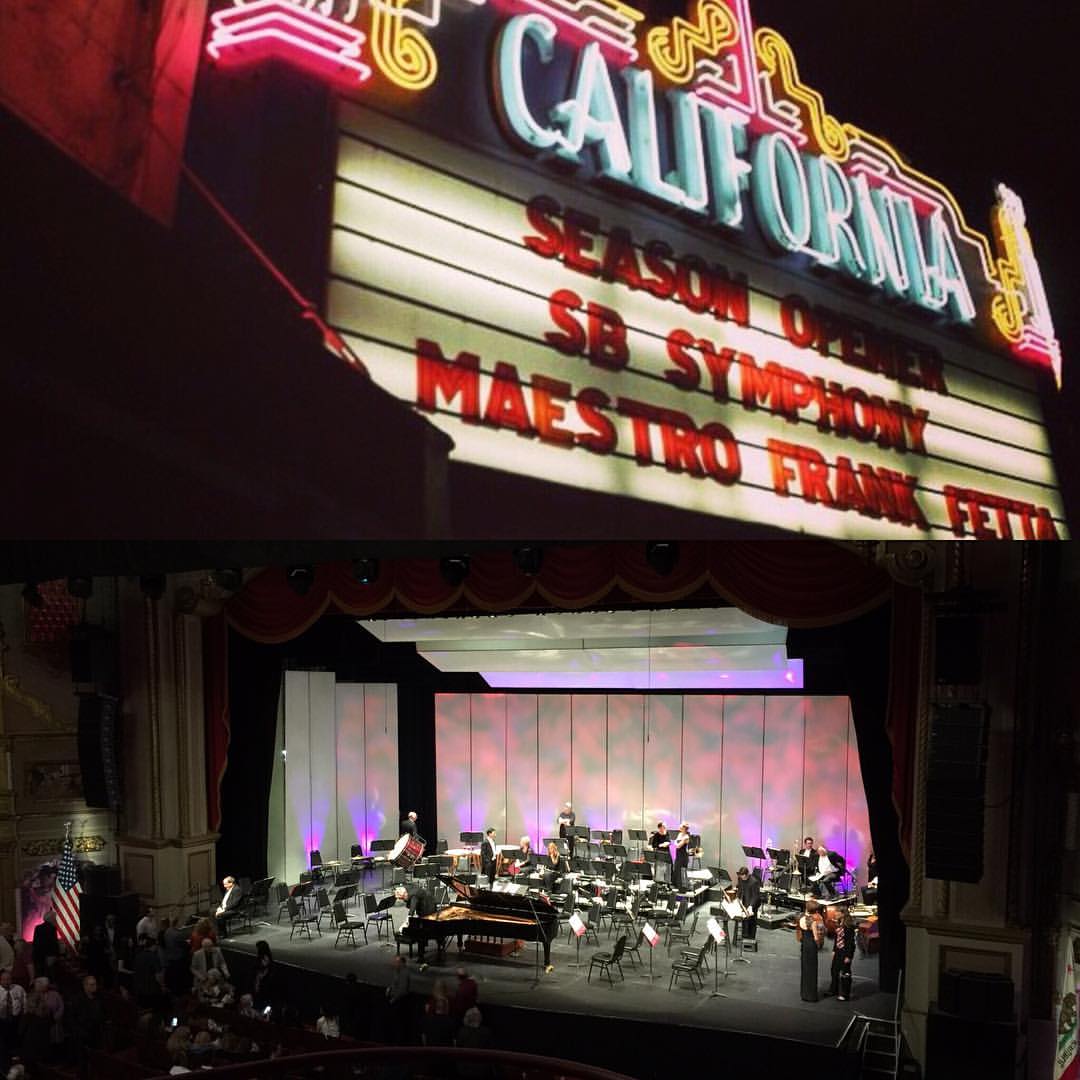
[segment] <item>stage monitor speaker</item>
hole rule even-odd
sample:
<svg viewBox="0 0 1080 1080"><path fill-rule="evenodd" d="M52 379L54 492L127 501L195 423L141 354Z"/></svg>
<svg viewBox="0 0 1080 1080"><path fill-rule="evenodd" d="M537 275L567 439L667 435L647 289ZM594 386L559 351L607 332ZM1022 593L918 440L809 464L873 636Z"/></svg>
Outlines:
<svg viewBox="0 0 1080 1080"><path fill-rule="evenodd" d="M1015 1080L1016 1024L1009 1022L996 1022L952 1016L931 1005L927 1019L926 1066L925 1073L926 1077L977 1077L981 1080Z"/></svg>
<svg viewBox="0 0 1080 1080"><path fill-rule="evenodd" d="M80 695L77 739L84 800L87 806L118 810L121 802L120 765L119 700L108 695Z"/></svg>
<svg viewBox="0 0 1080 1080"><path fill-rule="evenodd" d="M988 744L988 710L983 704L939 703L932 706L927 757L925 863L927 878L976 883L983 877L983 858L986 764Z"/></svg>
<svg viewBox="0 0 1080 1080"><path fill-rule="evenodd" d="M1009 1021L1013 1018L1014 990L1011 978L1001 974L951 970L942 970L939 976L938 1006L941 1011L969 1019L982 1019L992 1021Z"/></svg>

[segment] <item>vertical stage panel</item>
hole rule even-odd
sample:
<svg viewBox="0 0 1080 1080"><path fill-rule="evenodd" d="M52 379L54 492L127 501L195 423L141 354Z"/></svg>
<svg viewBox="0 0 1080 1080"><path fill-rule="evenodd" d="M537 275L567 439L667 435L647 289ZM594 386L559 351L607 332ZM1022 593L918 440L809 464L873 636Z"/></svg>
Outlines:
<svg viewBox="0 0 1080 1080"><path fill-rule="evenodd" d="M587 825L594 830L607 828L607 744L606 727L607 695L572 695L572 729L571 733L572 759L571 795L578 825Z"/></svg>
<svg viewBox="0 0 1080 1080"><path fill-rule="evenodd" d="M500 836L506 831L506 781L505 766L507 709L505 695L494 693L471 694L471 754L469 763L471 774L471 794L470 831L483 832L489 827L495 827Z"/></svg>
<svg viewBox="0 0 1080 1080"><path fill-rule="evenodd" d="M803 834L802 823L805 698L795 696L770 696L765 699L765 725L763 779L763 831L765 842L776 848L798 850Z"/></svg>
<svg viewBox="0 0 1080 1080"><path fill-rule="evenodd" d="M555 823L564 802L571 798L571 735L569 695L541 695L538 699L538 731L539 735L538 768L539 838L557 835Z"/></svg>
<svg viewBox="0 0 1080 1080"><path fill-rule="evenodd" d="M364 722L367 688L364 684L342 683L336 686L336 743L338 858L348 859L352 844L360 843L366 856L369 851L370 842L365 819L365 755Z"/></svg>
<svg viewBox="0 0 1080 1080"><path fill-rule="evenodd" d="M805 835L813 835L817 841L842 854L845 843L844 828L847 788L847 763L848 702L846 697L809 697L806 701L803 815Z"/></svg>
<svg viewBox="0 0 1080 1080"><path fill-rule="evenodd" d="M700 833L702 840L702 866L717 866L719 861L721 826L721 791L724 699L719 695L688 695L684 698L682 796L683 814L691 824L693 832Z"/></svg>
<svg viewBox="0 0 1080 1080"><path fill-rule="evenodd" d="M279 694L275 730L274 758L268 807L267 842L267 873L280 881L290 881L286 868L286 824L285 761L283 757L284 737L285 691L283 678Z"/></svg>
<svg viewBox="0 0 1080 1080"><path fill-rule="evenodd" d="M541 824L538 801L538 699L536 694L509 694L507 698L506 772L506 830L497 837L500 843L516 843L521 835L529 835L535 847L539 844Z"/></svg>
<svg viewBox="0 0 1080 1080"><path fill-rule="evenodd" d="M451 848L458 846L460 831L469 831L471 811L471 781L469 761L469 694L441 694L435 695L436 757L436 796L439 831Z"/></svg>
<svg viewBox="0 0 1080 1080"><path fill-rule="evenodd" d="M624 829L624 842L629 843L625 830L645 828L643 811L644 799L644 728L642 695L610 695L608 699L607 730L607 816L610 829Z"/></svg>
<svg viewBox="0 0 1080 1080"><path fill-rule="evenodd" d="M309 760L311 781L309 850L318 849L325 861L337 858L338 845L337 810L336 726L335 677L334 672L311 672L309 676L310 756Z"/></svg>
<svg viewBox="0 0 1080 1080"><path fill-rule="evenodd" d="M645 717L645 778L644 793L646 828L651 834L657 822L663 820L668 826L673 838L680 820L682 791L682 696L650 695L644 699Z"/></svg>
<svg viewBox="0 0 1080 1080"><path fill-rule="evenodd" d="M724 700L723 729L721 865L729 870L733 878L738 867L748 863L741 845L762 845L762 777L765 698L761 696L726 696Z"/></svg>
<svg viewBox="0 0 1080 1080"><path fill-rule="evenodd" d="M374 838L395 838L399 833L399 809L402 814L412 808L398 806L398 750L397 687L392 684L368 684L365 701L365 744L366 758L365 781L365 824L367 833ZM424 823L420 821L420 831L423 835Z"/></svg>
<svg viewBox="0 0 1080 1080"><path fill-rule="evenodd" d="M847 767L847 787L844 847L836 849L845 856L849 868L858 867L857 879L860 884L866 884L866 858L872 848L868 811L855 730L848 700Z"/></svg>
<svg viewBox="0 0 1080 1080"><path fill-rule="evenodd" d="M285 753L285 862L286 881L298 882L300 872L307 868L308 841L311 834L310 712L310 673L287 671L285 677L284 749Z"/></svg>

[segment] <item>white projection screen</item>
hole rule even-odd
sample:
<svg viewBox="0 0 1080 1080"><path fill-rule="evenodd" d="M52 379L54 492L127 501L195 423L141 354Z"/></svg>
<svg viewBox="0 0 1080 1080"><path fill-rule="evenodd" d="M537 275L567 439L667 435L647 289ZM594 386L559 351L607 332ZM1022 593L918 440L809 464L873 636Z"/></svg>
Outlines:
<svg viewBox="0 0 1080 1080"><path fill-rule="evenodd" d="M527 834L535 844L553 832L555 818L566 799L572 799L579 824L595 829L653 828L659 819L674 827L685 818L702 837L703 864L734 869L746 862L742 845L790 847L809 834L845 856L849 866L862 866L871 846L867 809L849 700L845 697L739 695L543 694L457 694L436 695L437 808L440 837L455 843L459 832L496 828L500 842L510 843Z"/></svg>
<svg viewBox="0 0 1080 1080"><path fill-rule="evenodd" d="M398 836L398 748L397 689L395 685L336 683L334 673L287 671L280 700L268 826L268 873L293 884L308 866L309 852L318 848L324 861L348 858L356 842L368 853L371 840Z"/></svg>

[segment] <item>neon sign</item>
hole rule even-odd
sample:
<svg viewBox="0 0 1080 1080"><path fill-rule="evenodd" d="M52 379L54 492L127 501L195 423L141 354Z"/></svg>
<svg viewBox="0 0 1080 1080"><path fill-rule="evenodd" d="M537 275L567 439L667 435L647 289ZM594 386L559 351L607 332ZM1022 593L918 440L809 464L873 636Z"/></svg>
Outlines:
<svg viewBox="0 0 1080 1080"><path fill-rule="evenodd" d="M1003 186L993 216L993 240L970 226L947 188L913 168L885 141L828 113L822 95L801 81L790 45L774 29L753 26L748 0L694 0L690 15L647 27L643 12L621 0L491 0L506 19L498 34L493 90L504 127L527 152L553 157L607 183L616 183L732 236L745 232L751 219L773 250L859 282L951 322L972 325L1022 361L1051 369L1060 383L1061 354L1020 199ZM216 62L253 61L265 55L283 56L355 89L383 83L414 94L429 90L440 78L438 35L447 18L470 18L487 0L359 0L234 0L234 6L213 14L207 52ZM577 50L568 94L546 99L525 75L526 65L550 64L557 50ZM370 67L360 55L363 43L370 45ZM456 67L468 61L458 48L453 60Z"/></svg>

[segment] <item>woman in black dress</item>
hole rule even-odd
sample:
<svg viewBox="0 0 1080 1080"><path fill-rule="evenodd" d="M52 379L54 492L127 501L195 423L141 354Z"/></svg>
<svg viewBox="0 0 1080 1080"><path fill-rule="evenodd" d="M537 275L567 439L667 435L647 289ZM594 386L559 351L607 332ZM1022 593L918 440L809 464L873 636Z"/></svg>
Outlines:
<svg viewBox="0 0 1080 1080"><path fill-rule="evenodd" d="M819 1001L818 980L818 955L824 940L824 924L820 914L820 905L812 900L807 902L805 912L798 920L796 936L800 943L800 962L801 974L800 993L803 1001L814 1002Z"/></svg>

